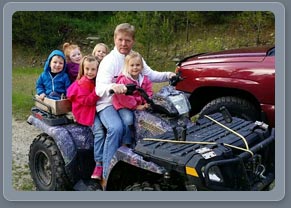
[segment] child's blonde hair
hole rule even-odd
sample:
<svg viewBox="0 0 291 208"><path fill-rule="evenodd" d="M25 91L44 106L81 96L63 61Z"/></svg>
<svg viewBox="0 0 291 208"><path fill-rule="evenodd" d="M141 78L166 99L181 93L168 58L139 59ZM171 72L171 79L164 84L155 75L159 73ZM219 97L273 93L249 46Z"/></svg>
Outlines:
<svg viewBox="0 0 291 208"><path fill-rule="evenodd" d="M77 76L76 80L80 80L84 74L84 63L85 61L92 62L96 61L97 65L96 68L97 66L97 70L98 72L99 63L97 59L96 60L95 56L91 55L87 55L83 57L79 66L78 76Z"/></svg>
<svg viewBox="0 0 291 208"><path fill-rule="evenodd" d="M99 46L103 46L106 50L106 54L110 53L109 52L109 47L104 43L99 43L97 44L96 44L92 52L92 55L94 55L97 50L97 49Z"/></svg>
<svg viewBox="0 0 291 208"><path fill-rule="evenodd" d="M141 55L137 52L132 51L127 55L126 55L123 68L122 73L124 75L127 77L131 77L131 76L128 72L129 65L129 61L134 58L139 58L141 62L142 71L144 67L143 63L143 59Z"/></svg>
<svg viewBox="0 0 291 208"><path fill-rule="evenodd" d="M80 47L79 46L75 44L71 44L67 42L63 44L63 49L66 59L67 63L68 62L72 61L70 59L70 54L72 50L76 49L76 48L80 50Z"/></svg>

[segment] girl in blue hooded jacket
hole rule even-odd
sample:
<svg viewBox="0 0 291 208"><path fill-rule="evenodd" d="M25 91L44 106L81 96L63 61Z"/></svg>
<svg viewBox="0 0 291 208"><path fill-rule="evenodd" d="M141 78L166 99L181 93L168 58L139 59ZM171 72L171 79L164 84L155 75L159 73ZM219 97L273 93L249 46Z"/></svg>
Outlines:
<svg viewBox="0 0 291 208"><path fill-rule="evenodd" d="M58 50L55 50L51 52L51 53L48 57L45 63L44 70L39 77L36 82L36 92L38 96L39 99L43 100L45 97L56 100L60 100L63 95L64 95L65 97L67 88L69 87L71 82L70 81L68 74L66 72L66 65L65 56L62 51Z"/></svg>

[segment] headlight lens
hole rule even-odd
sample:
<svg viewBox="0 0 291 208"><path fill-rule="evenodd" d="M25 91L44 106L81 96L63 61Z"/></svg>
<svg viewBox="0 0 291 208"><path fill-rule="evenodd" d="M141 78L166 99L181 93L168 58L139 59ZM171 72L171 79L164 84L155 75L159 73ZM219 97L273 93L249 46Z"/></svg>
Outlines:
<svg viewBox="0 0 291 208"><path fill-rule="evenodd" d="M179 115L181 115L189 112L189 107L188 107L186 98L181 94L173 96L169 96L169 100L172 102L176 109L179 113Z"/></svg>
<svg viewBox="0 0 291 208"><path fill-rule="evenodd" d="M218 166L212 166L209 170L208 174L209 178L211 181L223 183L224 181L220 170Z"/></svg>

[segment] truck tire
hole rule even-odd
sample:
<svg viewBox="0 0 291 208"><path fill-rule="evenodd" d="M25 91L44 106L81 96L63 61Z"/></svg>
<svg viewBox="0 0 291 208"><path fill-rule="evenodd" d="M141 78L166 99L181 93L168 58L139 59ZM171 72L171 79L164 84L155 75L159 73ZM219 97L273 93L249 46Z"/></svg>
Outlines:
<svg viewBox="0 0 291 208"><path fill-rule="evenodd" d="M65 172L64 165L64 161L60 152L52 137L51 137L44 133L42 133L36 137L30 146L29 157L29 165L31 173L31 176L36 186L36 189L42 191L58 191L67 190L69 186L68 179Z"/></svg>
<svg viewBox="0 0 291 208"><path fill-rule="evenodd" d="M213 100L203 107L203 108L200 113L200 117L203 117L203 115L209 115L220 111L219 109L223 106L228 110L231 115L231 116L235 116L247 120L253 121L260 120L260 113L258 109L250 102L244 99L236 97L230 96L226 96L228 97L220 97Z"/></svg>

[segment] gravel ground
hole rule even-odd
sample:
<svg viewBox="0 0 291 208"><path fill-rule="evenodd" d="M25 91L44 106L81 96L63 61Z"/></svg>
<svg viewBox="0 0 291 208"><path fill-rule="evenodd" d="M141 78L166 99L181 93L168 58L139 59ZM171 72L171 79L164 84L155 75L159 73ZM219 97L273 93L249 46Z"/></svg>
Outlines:
<svg viewBox="0 0 291 208"><path fill-rule="evenodd" d="M26 121L18 121L12 118L12 151L13 165L12 169L13 181L13 188L16 190L35 190L33 182L30 175L30 171L28 165L28 154L30 145L35 137L41 132L33 126L29 125Z"/></svg>

